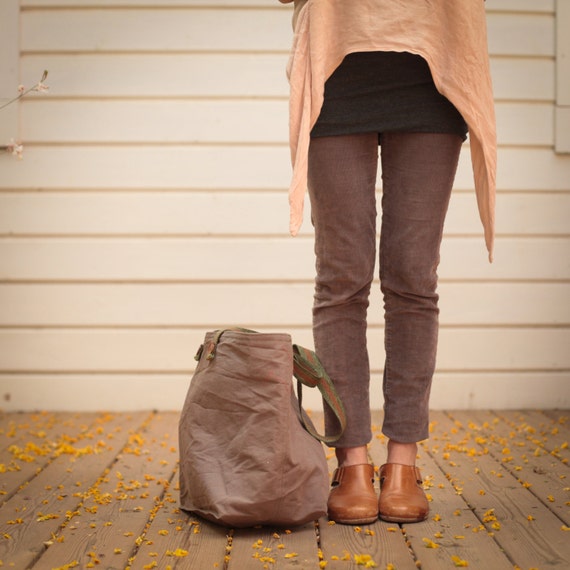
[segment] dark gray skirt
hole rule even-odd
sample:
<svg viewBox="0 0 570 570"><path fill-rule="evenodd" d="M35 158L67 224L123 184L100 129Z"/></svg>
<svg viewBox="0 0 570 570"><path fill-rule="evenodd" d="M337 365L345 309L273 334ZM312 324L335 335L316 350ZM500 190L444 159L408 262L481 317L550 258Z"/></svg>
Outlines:
<svg viewBox="0 0 570 570"><path fill-rule="evenodd" d="M467 126L463 118L451 102L437 91L426 61L420 56L405 52L359 52L347 55L325 84L324 103L316 124L312 129L311 136L316 137L369 132L378 132L380 143L382 132L411 132L454 133L466 139Z"/></svg>

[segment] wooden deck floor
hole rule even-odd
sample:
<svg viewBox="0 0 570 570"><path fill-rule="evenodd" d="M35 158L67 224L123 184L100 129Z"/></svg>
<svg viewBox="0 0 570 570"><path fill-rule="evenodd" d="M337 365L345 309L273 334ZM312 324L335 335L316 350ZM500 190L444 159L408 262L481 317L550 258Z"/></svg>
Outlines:
<svg viewBox="0 0 570 570"><path fill-rule="evenodd" d="M409 526L381 522L361 527L334 525L323 519L300 528L228 530L188 516L177 509L177 413L81 414L0 414L0 559L5 568L44 570L80 568L131 569L169 568L207 570L303 569L356 570L362 568L443 570L460 567L483 570L570 568L570 421L568 412L533 411L457 412L433 412L431 439L422 445L419 461L432 504L429 520ZM370 457L378 466L385 458L385 441L379 430L381 415L376 416Z"/></svg>

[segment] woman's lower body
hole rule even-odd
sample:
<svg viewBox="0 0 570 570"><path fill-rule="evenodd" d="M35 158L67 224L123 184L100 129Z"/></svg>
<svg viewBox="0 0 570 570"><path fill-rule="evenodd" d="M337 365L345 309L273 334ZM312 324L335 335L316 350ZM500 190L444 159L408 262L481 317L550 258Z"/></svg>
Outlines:
<svg viewBox="0 0 570 570"><path fill-rule="evenodd" d="M328 135L326 120L323 129L319 122L309 150L309 185L312 219L315 230L316 277L313 322L315 348L345 405L348 423L344 435L335 445L339 466L333 477L333 487L329 501L329 516L339 522L362 524L374 520L379 513L384 520L411 522L424 519L428 512L427 501L420 487L421 476L415 466L416 443L428 437L430 388L436 360L438 329L437 269L444 222L463 139L456 122L445 132L429 132L429 125L418 132L404 125L403 130L385 131L380 135L382 175L382 215L379 262L385 314L384 417L383 432L389 439L387 463L380 468L381 490L379 505L371 485L374 473L366 458L366 447L372 436L369 398L370 372L366 338L369 297L377 257L376 236L376 181L378 165L378 130ZM335 431L334 418L324 407L326 431ZM449 111L449 102L445 99L445 114Z"/></svg>

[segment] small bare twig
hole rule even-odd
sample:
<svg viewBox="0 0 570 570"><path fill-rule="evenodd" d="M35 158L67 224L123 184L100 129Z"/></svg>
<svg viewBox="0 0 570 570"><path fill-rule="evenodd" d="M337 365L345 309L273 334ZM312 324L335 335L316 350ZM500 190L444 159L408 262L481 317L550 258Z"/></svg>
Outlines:
<svg viewBox="0 0 570 570"><path fill-rule="evenodd" d="M49 87L44 82L48 75L48 71L44 70L40 81L30 88L26 90L24 86L20 85L18 89L19 95L8 101L0 106L0 110L1 110L21 99L32 91L41 92L45 92L49 90ZM22 159L23 155L23 145L18 141L11 139L7 145L0 145L0 152L7 152L19 159Z"/></svg>
<svg viewBox="0 0 570 570"><path fill-rule="evenodd" d="M45 92L49 90L49 87L44 84L44 82L48 75L48 71L45 69L40 80L40 81L30 88L26 90L22 84L19 88L19 95L10 100L4 104L0 105L0 110L10 105L19 100L25 96L29 93L34 91L39 92Z"/></svg>

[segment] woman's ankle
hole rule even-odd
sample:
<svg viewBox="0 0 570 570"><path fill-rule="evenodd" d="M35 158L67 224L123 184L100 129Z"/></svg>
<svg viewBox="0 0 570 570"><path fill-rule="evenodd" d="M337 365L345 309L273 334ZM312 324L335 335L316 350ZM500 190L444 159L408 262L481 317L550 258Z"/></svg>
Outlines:
<svg viewBox="0 0 570 570"><path fill-rule="evenodd" d="M415 465L417 454L417 445L415 442L411 443L403 443L390 440L388 442L388 448L387 463L395 463L405 465Z"/></svg>
<svg viewBox="0 0 570 570"><path fill-rule="evenodd" d="M367 446L362 446L356 447L336 448L335 453L339 467L347 467L353 465L365 464L369 462Z"/></svg>

